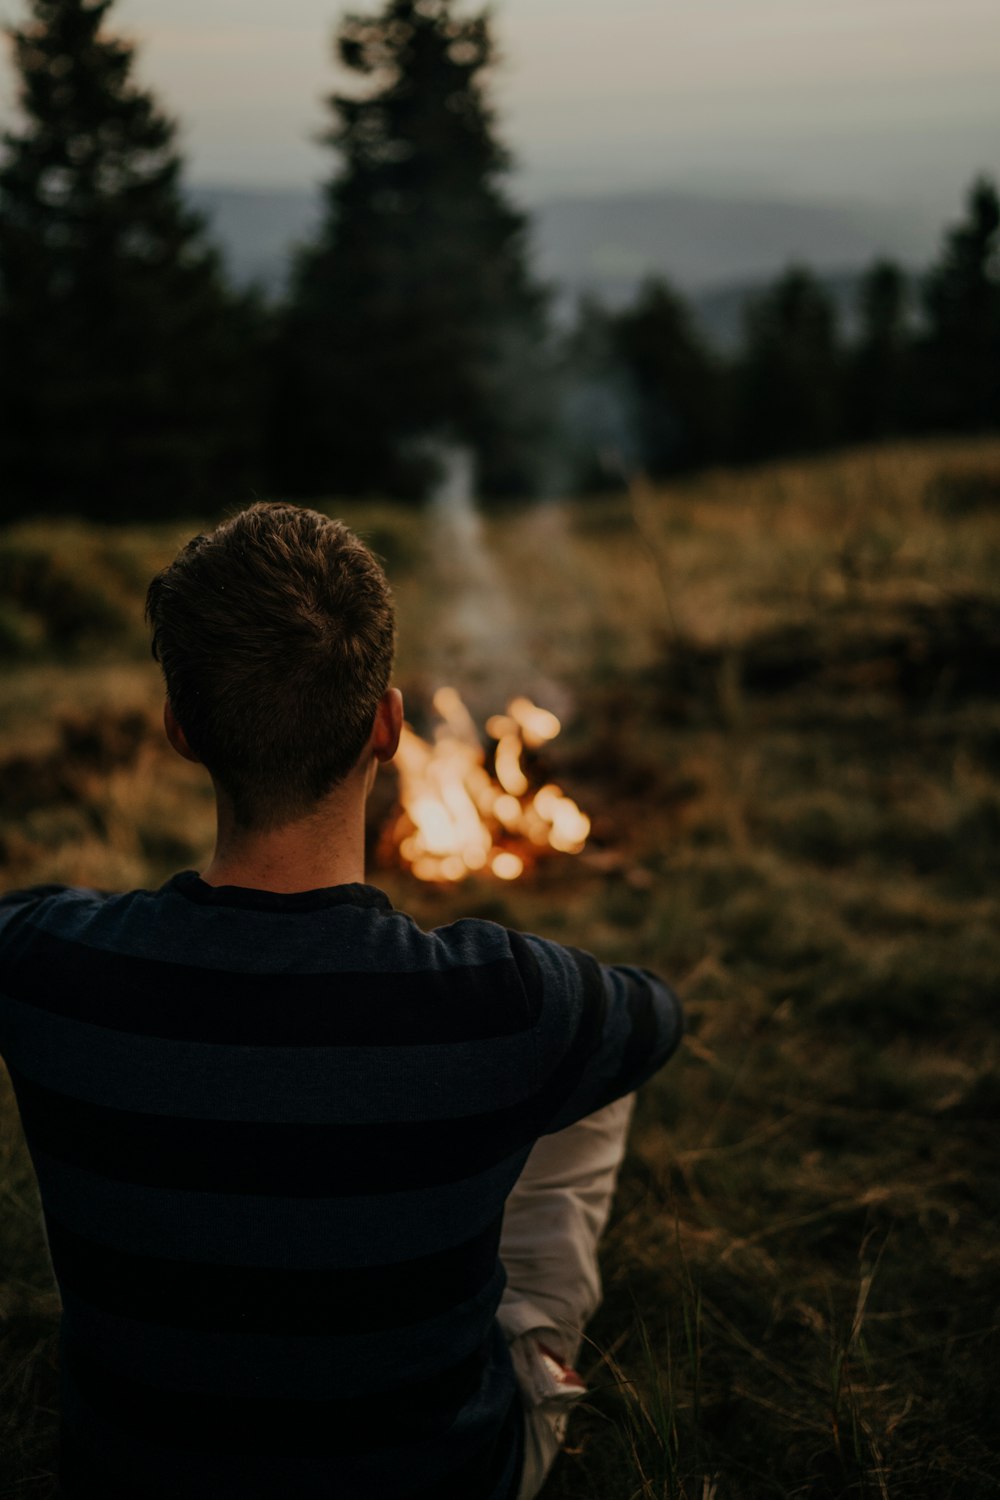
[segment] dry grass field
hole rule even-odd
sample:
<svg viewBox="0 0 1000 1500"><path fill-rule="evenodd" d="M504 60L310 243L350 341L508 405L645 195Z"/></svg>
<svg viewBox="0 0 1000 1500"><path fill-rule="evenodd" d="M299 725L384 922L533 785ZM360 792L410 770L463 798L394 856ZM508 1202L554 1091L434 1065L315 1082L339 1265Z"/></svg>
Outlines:
<svg viewBox="0 0 1000 1500"><path fill-rule="evenodd" d="M663 971L685 997L691 1030L682 1052L643 1093L605 1257L606 1297L585 1356L591 1392L545 1493L546 1500L760 1500L764 1497L985 1497L1000 1493L1000 1435L995 1394L1000 1358L1000 920L1000 441L976 443L886 447L741 473L716 472L676 487L516 511L489 520L475 537L473 585L455 516L339 507L387 560L402 616L399 681L422 728L433 688L450 679L482 716L521 690L560 712L567 727L538 764L593 815L593 838L582 857L554 856L515 885L475 878L454 889L423 885L389 863L369 875L427 926L477 913ZM0 886L59 880L110 888L154 883L203 859L211 841L210 800L196 770L169 755L158 732L159 687L140 622L144 581L195 525L113 532L71 524L0 533ZM43 1249L34 1184L8 1095L0 1119L0 1496L40 1500L51 1493L56 1301ZM387 774L372 804L372 850L395 795Z"/></svg>

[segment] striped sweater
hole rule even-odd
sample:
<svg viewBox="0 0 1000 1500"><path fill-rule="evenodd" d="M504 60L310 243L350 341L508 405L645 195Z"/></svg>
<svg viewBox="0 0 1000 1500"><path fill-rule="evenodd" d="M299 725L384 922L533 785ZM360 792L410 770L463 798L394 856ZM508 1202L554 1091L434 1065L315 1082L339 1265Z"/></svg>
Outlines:
<svg viewBox="0 0 1000 1500"><path fill-rule="evenodd" d="M425 934L371 885L349 885L291 895L209 886L188 871L157 890L110 896L62 887L15 893L0 900L0 1050L10 1070L41 1193L52 1262L61 1293L61 1483L64 1496L109 1500L316 1500L508 1500L518 1490L522 1421L508 1352L494 1319L505 1278L497 1253L504 1203L537 1136L560 1129L636 1087L668 1058L681 1034L679 1005L669 988L640 969L602 967L589 955L475 919Z"/></svg>

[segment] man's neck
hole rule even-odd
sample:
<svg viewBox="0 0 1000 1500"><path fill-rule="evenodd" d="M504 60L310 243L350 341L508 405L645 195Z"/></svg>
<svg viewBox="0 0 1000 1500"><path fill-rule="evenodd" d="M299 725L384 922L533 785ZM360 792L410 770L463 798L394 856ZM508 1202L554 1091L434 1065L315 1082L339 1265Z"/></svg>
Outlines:
<svg viewBox="0 0 1000 1500"><path fill-rule="evenodd" d="M215 854L201 877L212 886L237 886L287 894L364 881L364 815L366 786L352 778L306 817L263 832L238 827L224 799L217 797L218 829Z"/></svg>

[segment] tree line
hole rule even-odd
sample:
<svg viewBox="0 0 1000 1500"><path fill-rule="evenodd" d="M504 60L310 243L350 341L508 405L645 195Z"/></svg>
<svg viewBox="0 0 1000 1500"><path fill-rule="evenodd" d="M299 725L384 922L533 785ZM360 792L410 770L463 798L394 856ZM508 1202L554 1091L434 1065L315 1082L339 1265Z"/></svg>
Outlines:
<svg viewBox="0 0 1000 1500"><path fill-rule="evenodd" d="M649 279L626 309L616 312L585 304L570 342L569 367L596 380L618 380L622 410L632 413L625 440L637 462L656 477L720 462L745 462L906 435L997 430L1000 422L1000 205L994 184L980 177L969 190L964 219L945 233L939 259L924 276L914 276L887 259L877 259L858 279L850 331L845 331L832 293L807 267L793 266L745 304L741 347L725 358L710 350L683 298L662 279Z"/></svg>
<svg viewBox="0 0 1000 1500"><path fill-rule="evenodd" d="M0 506L4 515L73 513L111 520L188 514L266 493L309 499L339 493L420 500L435 483L444 443L472 450L483 498L526 495L548 487L598 487L639 466L656 477L716 462L737 462L910 433L996 429L1000 417L1000 201L985 177L971 187L962 222L947 232L937 263L919 280L883 260L861 277L854 331L845 336L829 293L805 267L792 268L747 305L741 348L726 358L708 346L685 299L662 279L649 280L624 309L584 300L568 328L555 326L551 293L532 273L528 221L505 192L510 165L486 87L496 51L488 15L458 16L453 0L387 0L376 14L347 16L336 33L337 57L356 87L331 96L327 141L336 156L317 237L296 256L287 293L278 303L232 286L206 225L187 203L174 123L134 80L134 51L106 26L113 0L30 0L27 21L11 31L23 119L0 147Z"/></svg>

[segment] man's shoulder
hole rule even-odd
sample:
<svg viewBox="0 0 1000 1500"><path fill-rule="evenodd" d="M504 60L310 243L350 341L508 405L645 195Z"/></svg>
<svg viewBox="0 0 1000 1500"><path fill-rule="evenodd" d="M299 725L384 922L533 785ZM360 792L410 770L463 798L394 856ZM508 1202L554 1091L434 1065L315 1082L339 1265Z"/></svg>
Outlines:
<svg viewBox="0 0 1000 1500"><path fill-rule="evenodd" d="M55 898L84 899L93 899L102 900L107 898L107 894L87 888L50 883L37 885L0 892L0 909L5 911L16 908L37 906L41 902L50 901Z"/></svg>
<svg viewBox="0 0 1000 1500"><path fill-rule="evenodd" d="M359 886L315 894L316 900L265 900L266 892L214 892L191 872L183 872L159 888L111 892L70 885L41 885L0 894L0 955L24 944L98 950L121 957L243 972L294 971L316 974L354 969L371 974L475 973L477 984L488 984L490 974L508 990L512 984L534 999L568 958L569 951L546 939L507 928L496 921L472 915L426 929L375 887Z"/></svg>
<svg viewBox="0 0 1000 1500"><path fill-rule="evenodd" d="M439 927L425 928L375 887L358 885L286 898L275 893L209 888L192 872L181 872L157 888L109 892L82 886L45 884L0 893L0 951L17 934L148 959L245 971L302 969L315 973L354 967L369 972L488 970L497 966L527 970L532 964L524 938L493 921L471 915Z"/></svg>
<svg viewBox="0 0 1000 1500"><path fill-rule="evenodd" d="M423 931L414 921L415 942L423 941L429 948L456 964L479 964L508 959L519 951L523 941L522 934L515 932L492 920L470 916L460 918L446 925ZM414 919L404 918L408 923Z"/></svg>
<svg viewBox="0 0 1000 1500"><path fill-rule="evenodd" d="M58 921L61 916L91 912L114 900L120 901L129 898L87 888L58 884L41 884L0 893L0 940L4 934L28 923L34 924L51 917Z"/></svg>

